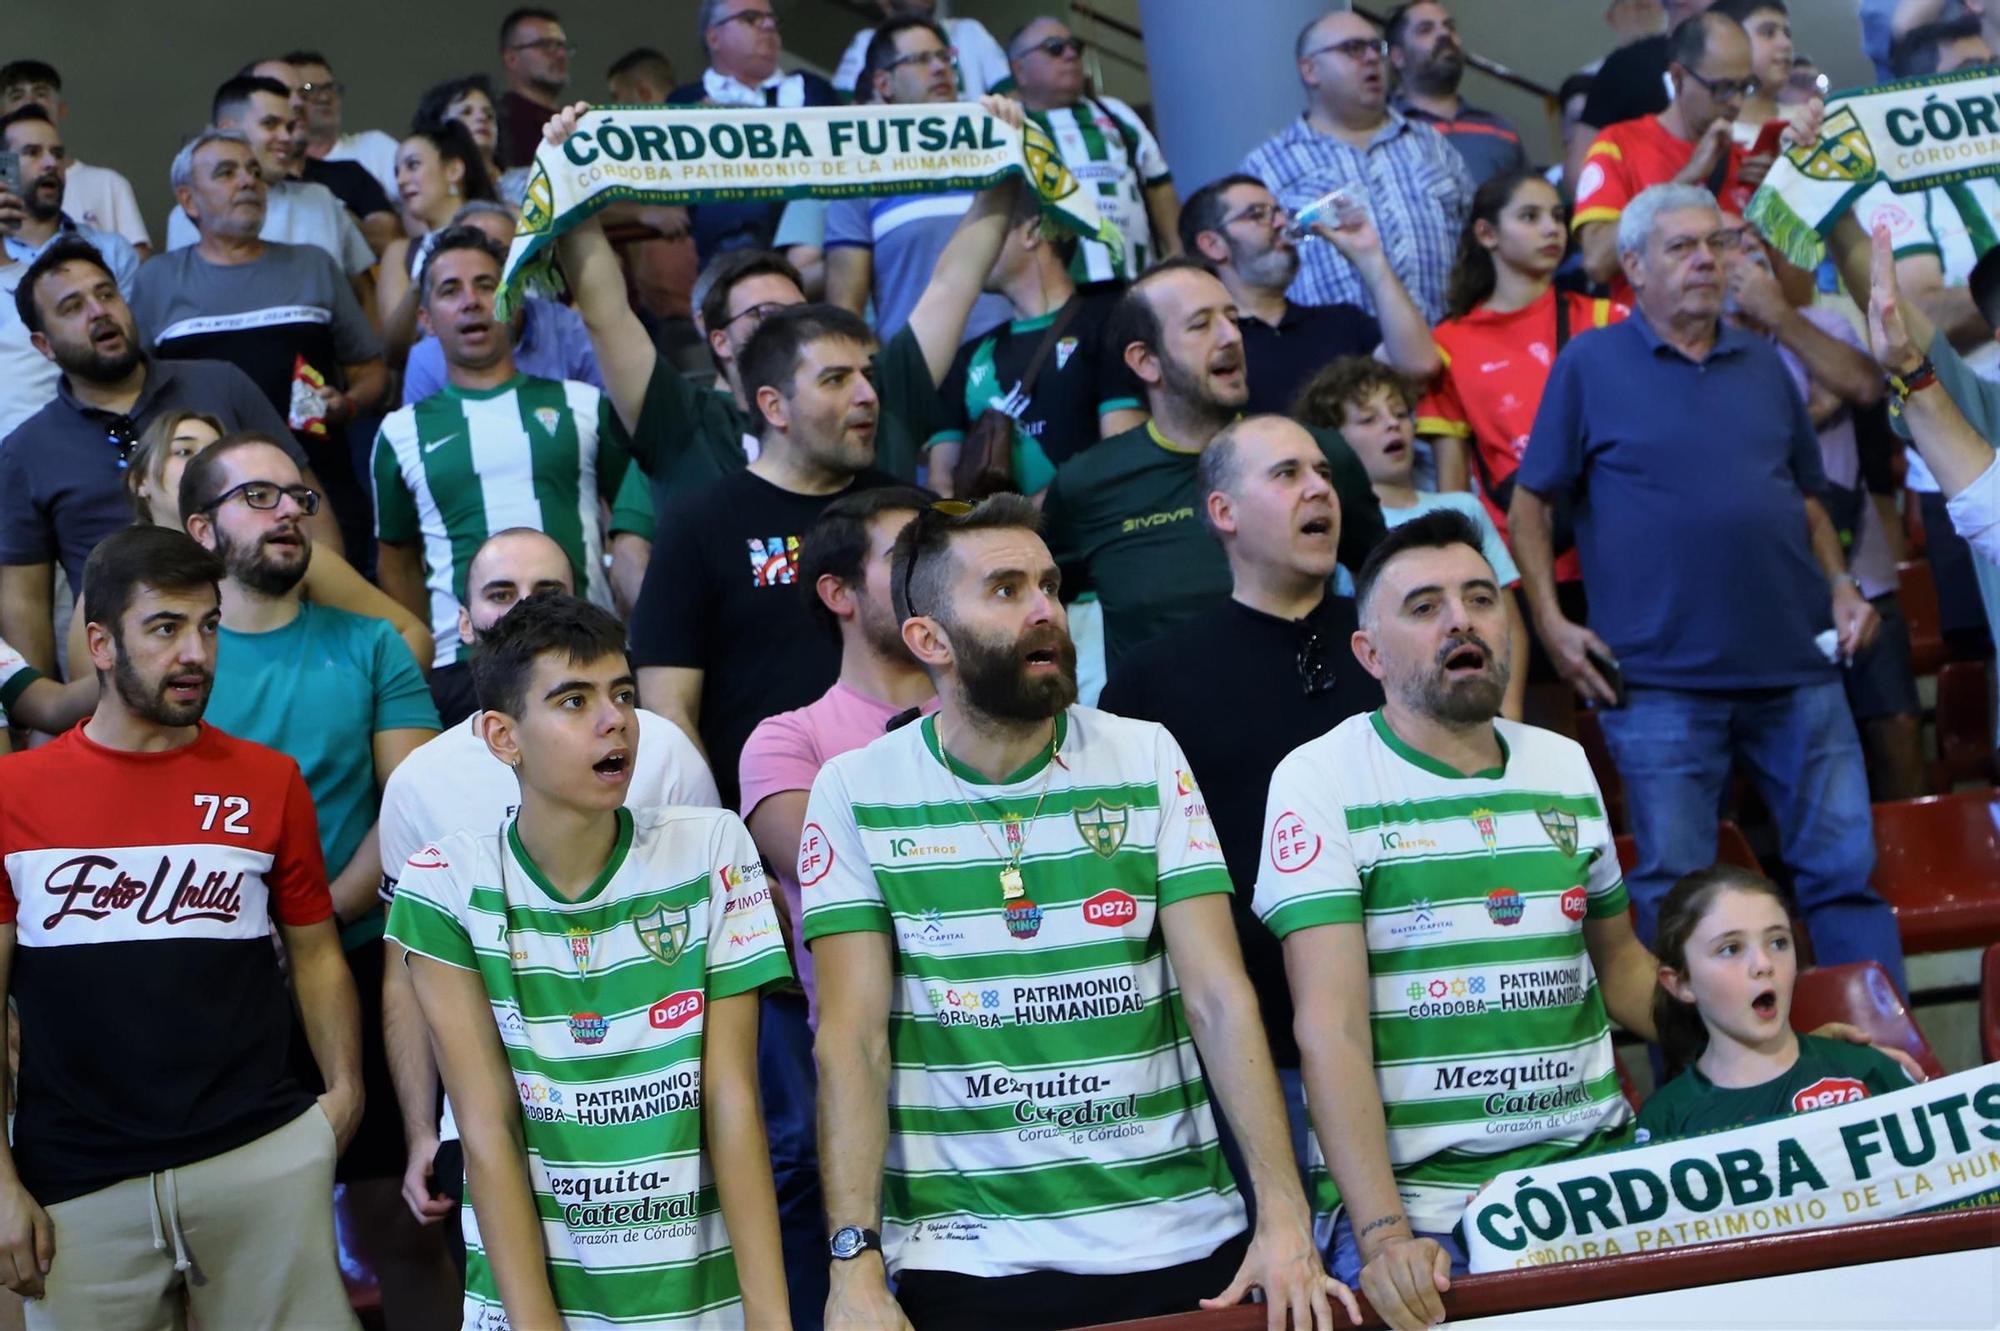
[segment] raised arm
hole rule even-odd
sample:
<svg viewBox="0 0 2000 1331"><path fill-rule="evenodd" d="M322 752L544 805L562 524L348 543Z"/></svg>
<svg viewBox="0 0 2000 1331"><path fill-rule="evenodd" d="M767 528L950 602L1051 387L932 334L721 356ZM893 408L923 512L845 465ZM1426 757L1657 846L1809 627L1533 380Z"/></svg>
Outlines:
<svg viewBox="0 0 2000 1331"><path fill-rule="evenodd" d="M1325 223L1314 224L1314 233L1329 243L1355 268L1370 296L1383 339L1382 351L1388 363L1420 384L1426 383L1442 368L1430 326L1389 262L1372 219L1365 213L1351 225L1337 228Z"/></svg>
<svg viewBox="0 0 2000 1331"><path fill-rule="evenodd" d="M934 386L944 381L963 335L967 320L1003 247L1015 189L1023 187L1020 178L1012 175L978 194L971 209L962 218L937 263L930 283L910 315L909 325L923 350ZM1019 129L1024 121L1020 104L1007 98L988 95L980 102L990 113Z"/></svg>

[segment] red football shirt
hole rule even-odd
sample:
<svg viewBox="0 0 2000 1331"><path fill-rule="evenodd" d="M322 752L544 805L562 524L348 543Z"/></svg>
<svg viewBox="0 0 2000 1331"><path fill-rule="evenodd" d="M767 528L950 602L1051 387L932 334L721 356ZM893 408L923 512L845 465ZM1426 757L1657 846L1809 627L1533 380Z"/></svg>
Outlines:
<svg viewBox="0 0 2000 1331"><path fill-rule="evenodd" d="M1575 230L1590 222L1616 222L1630 201L1650 186L1670 181L1692 159L1696 145L1673 134L1654 114L1618 123L1601 130L1589 147L1576 186L1572 226ZM1753 192L1739 178L1744 157L1742 148L1732 142L1728 149L1728 164L1717 199L1723 210L1741 216ZM1630 304L1633 295L1621 272L1613 283L1613 298Z"/></svg>
<svg viewBox="0 0 2000 1331"><path fill-rule="evenodd" d="M21 1177L44 1205L245 1145L305 1112L312 1098L291 1071L292 1006L271 941L272 923L311 925L333 915L311 798L297 765L286 756L204 725L193 744L146 754L110 749L90 741L81 725L41 748L0 760L0 922L16 930L10 990L20 1006L22 1037L14 1150Z"/></svg>
<svg viewBox="0 0 2000 1331"><path fill-rule="evenodd" d="M1507 514L1478 484L1483 469L1498 484L1514 474L1524 452L1556 352L1555 288L1520 311L1502 312L1483 307L1439 325L1433 333L1443 367L1418 409L1418 427L1421 434L1466 439L1478 455L1470 468L1476 489L1504 540L1508 537ZM1570 337L1621 321L1630 314L1626 305L1571 293L1559 293L1569 306ZM1580 559L1573 549L1556 560L1555 572L1559 582L1581 579Z"/></svg>

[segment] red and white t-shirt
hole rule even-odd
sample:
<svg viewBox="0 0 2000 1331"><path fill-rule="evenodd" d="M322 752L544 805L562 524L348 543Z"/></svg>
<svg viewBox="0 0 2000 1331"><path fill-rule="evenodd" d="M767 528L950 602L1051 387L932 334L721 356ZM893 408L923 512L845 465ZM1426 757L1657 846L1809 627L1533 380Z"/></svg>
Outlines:
<svg viewBox="0 0 2000 1331"><path fill-rule="evenodd" d="M1575 230L1591 222L1616 222L1632 199L1649 187L1670 181L1691 161L1697 144L1677 137L1653 114L1618 123L1601 130L1590 145L1578 176L1571 225ZM1744 150L1732 142L1728 149L1728 164L1717 199L1724 212L1742 215L1754 190L1740 181ZM1630 304L1633 294L1621 271L1613 283L1612 296Z"/></svg>
<svg viewBox="0 0 2000 1331"><path fill-rule="evenodd" d="M22 1038L14 1153L23 1181L44 1206L145 1173L191 1163L250 1142L303 1113L312 1097L290 1071L291 1003L271 942L272 921L301 926L330 918L332 910L310 794L296 764L286 756L204 725L194 743L162 752L113 751L88 739L81 725L44 747L0 760L0 922L16 930L10 989L19 1006Z"/></svg>
<svg viewBox="0 0 2000 1331"><path fill-rule="evenodd" d="M1500 485L1519 468L1556 353L1556 291L1553 287L1538 300L1520 310L1503 312L1484 307L1438 325L1433 334L1442 367L1417 409L1420 434L1466 439L1478 455L1470 469L1476 490L1502 538L1509 540L1506 511L1478 482L1483 473ZM1570 338L1622 321L1631 311L1624 304L1571 293L1560 293L1568 305ZM1573 549L1555 561L1557 581L1581 580L1580 558Z"/></svg>

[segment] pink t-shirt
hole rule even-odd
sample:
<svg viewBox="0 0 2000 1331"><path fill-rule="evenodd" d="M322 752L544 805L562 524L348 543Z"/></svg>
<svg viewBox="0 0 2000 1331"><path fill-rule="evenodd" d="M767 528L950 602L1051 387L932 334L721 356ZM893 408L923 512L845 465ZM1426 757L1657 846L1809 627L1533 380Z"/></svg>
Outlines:
<svg viewBox="0 0 2000 1331"><path fill-rule="evenodd" d="M741 809L745 821L766 798L788 792L809 792L822 766L835 755L863 747L886 733L887 723L905 709L870 698L837 681L830 690L808 706L769 717L759 723L744 745L739 764ZM802 927L802 898L796 879L796 856L788 856L772 866L792 929L795 969L808 997L810 1017L816 1027L816 995L810 951L799 941ZM937 710L935 697L922 704L925 714Z"/></svg>

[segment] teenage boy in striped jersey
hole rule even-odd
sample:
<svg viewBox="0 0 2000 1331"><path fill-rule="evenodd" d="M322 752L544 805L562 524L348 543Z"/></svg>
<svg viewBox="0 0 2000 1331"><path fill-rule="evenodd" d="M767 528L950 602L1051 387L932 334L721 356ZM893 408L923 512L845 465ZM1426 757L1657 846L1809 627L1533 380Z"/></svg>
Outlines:
<svg viewBox="0 0 2000 1331"><path fill-rule="evenodd" d="M757 1081L758 993L790 977L769 884L742 821L724 809L624 807L640 746L636 686L616 618L572 596L530 596L483 635L474 662L484 744L520 781L520 809L505 825L447 834L409 859L398 880L389 935L409 953L410 973L460 1131L466 1169L466 1327L643 1326L664 1331L789 1327L777 1214Z"/></svg>
<svg viewBox="0 0 2000 1331"><path fill-rule="evenodd" d="M488 535L525 526L551 535L571 558L578 594L607 609L613 602L603 562L599 499L612 500L630 462L626 437L604 392L584 383L536 378L517 371L508 325L493 314L504 254L480 228L460 225L441 232L420 274L420 323L443 349L448 382L443 390L387 416L376 438L371 466L376 494L379 577L384 590L429 622L437 642L436 667L450 666L467 653L458 619L471 560ZM443 721L448 727L470 712L468 708Z"/></svg>
<svg viewBox="0 0 2000 1331"><path fill-rule="evenodd" d="M1230 881L1189 763L1165 728L1076 706L1075 653L1058 593L1059 576L1028 500L1000 495L974 508L927 508L897 537L890 582L904 643L937 683L939 711L826 764L814 784L799 842L799 878L818 979L821 1164L832 1239L827 1331L891 1328L1055 1328L1234 1304L1259 1285L1269 1299L1271 1328L1331 1327L1330 1292L1354 1311L1348 1291L1327 1279L1312 1242L1271 1057L1229 917ZM1237 1134L1259 1205L1254 1234L1218 1149L1204 1065Z"/></svg>

